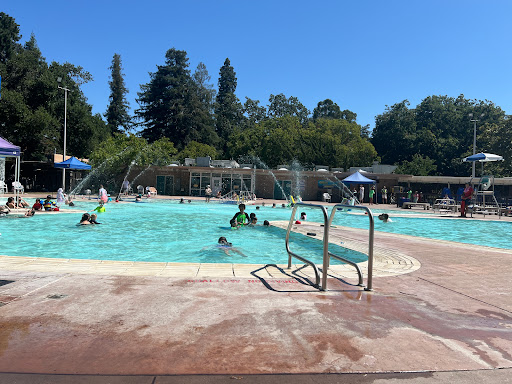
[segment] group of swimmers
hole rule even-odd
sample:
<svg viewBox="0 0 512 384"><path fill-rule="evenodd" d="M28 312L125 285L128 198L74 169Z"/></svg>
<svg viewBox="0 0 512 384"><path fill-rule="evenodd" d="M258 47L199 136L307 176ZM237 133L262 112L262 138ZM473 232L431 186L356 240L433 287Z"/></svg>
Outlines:
<svg viewBox="0 0 512 384"><path fill-rule="evenodd" d="M23 199L19 195L16 199L16 201L13 197L9 197L5 205L0 206L0 215L6 215L11 212L12 209L19 209L30 208L25 214L26 217L30 217L35 215L36 211L59 211L59 206L52 199L52 195L47 195L46 199L42 199L36 198L36 200L32 207ZM68 204L71 206L75 206L71 199L66 199L64 204Z"/></svg>
<svg viewBox="0 0 512 384"><path fill-rule="evenodd" d="M3 206L4 210L6 208L10 210L11 209L20 209L29 207L29 204L19 196L17 196L16 200L12 197L8 197L7 203Z"/></svg>
<svg viewBox="0 0 512 384"><path fill-rule="evenodd" d="M232 229L233 229L245 226L253 226L257 224L258 220L255 213L251 213L249 216L245 211L246 207L243 203L239 205L239 212L236 213L230 221L230 225ZM263 226L268 226L271 224L265 219ZM260 209L257 206L256 209Z"/></svg>

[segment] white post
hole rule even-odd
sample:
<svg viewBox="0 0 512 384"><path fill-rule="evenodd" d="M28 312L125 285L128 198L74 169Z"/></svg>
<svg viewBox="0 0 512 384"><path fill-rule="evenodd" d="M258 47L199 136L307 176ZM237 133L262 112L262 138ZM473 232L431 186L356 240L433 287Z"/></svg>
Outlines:
<svg viewBox="0 0 512 384"><path fill-rule="evenodd" d="M63 161L65 161L66 153L66 139L67 119L67 89L63 89L65 90L65 107L64 126L64 134L63 153ZM65 168L63 168L63 175L62 186L64 192L65 190Z"/></svg>
<svg viewBox="0 0 512 384"><path fill-rule="evenodd" d="M472 120L474 123L474 130L473 147L473 155L477 154L476 153L476 124L477 120ZM473 161L472 164L472 178L475 178L475 171L476 161Z"/></svg>
<svg viewBox="0 0 512 384"><path fill-rule="evenodd" d="M59 89L63 89L65 92L65 106L64 123L63 152L63 161L65 161L66 153L66 140L67 120L67 93L69 89L59 86L58 87ZM62 188L64 192L65 190L65 168L63 168L62 179Z"/></svg>

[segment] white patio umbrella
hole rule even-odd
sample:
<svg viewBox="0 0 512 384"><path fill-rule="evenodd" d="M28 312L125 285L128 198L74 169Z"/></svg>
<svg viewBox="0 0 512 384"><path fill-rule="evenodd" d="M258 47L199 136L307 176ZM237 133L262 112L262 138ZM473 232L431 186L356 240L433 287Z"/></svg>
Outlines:
<svg viewBox="0 0 512 384"><path fill-rule="evenodd" d="M477 154L469 156L463 159L463 162L477 162L477 161L482 163L482 176L483 174L483 163L487 162L502 161L504 160L502 156L494 154L488 153L477 153Z"/></svg>
<svg viewBox="0 0 512 384"><path fill-rule="evenodd" d="M477 153L479 154L472 155L467 157L463 159L463 162L477 162L475 161L482 162L502 161L504 160L502 156L494 154L488 153Z"/></svg>

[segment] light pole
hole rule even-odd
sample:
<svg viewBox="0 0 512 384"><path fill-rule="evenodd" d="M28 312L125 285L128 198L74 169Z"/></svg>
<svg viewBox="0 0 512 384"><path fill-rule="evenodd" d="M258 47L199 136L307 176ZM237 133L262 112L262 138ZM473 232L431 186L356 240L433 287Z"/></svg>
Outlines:
<svg viewBox="0 0 512 384"><path fill-rule="evenodd" d="M65 92L65 104L64 121L63 150L63 161L65 161L66 151L66 139L67 119L67 94L70 90L66 88L59 85L58 87L59 89L63 89ZM61 170L63 171L62 178L62 186L63 192L65 189L65 167ZM57 81L60 84L63 78L59 77L58 76Z"/></svg>
<svg viewBox="0 0 512 384"><path fill-rule="evenodd" d="M473 117L473 113L469 113L469 115L468 115L471 119L470 121L474 123L474 127L473 144L473 155L477 154L476 153L476 122L480 121L479 120L475 118L474 120ZM473 161L472 164L472 178L475 178L475 171L476 161ZM481 119L484 115L484 113L483 112L480 116Z"/></svg>

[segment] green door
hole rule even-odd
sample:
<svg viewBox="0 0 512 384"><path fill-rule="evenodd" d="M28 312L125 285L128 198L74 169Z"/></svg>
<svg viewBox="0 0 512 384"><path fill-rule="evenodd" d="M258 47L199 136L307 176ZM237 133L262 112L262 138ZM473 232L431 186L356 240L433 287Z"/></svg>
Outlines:
<svg viewBox="0 0 512 384"><path fill-rule="evenodd" d="M166 176L160 175L162 176L157 176L157 184L156 188L159 195L173 195L174 193L174 189L173 176Z"/></svg>
<svg viewBox="0 0 512 384"><path fill-rule="evenodd" d="M173 176L166 176L165 179L165 195L174 195L174 189Z"/></svg>
<svg viewBox="0 0 512 384"><path fill-rule="evenodd" d="M165 193L165 176L157 176L157 183L156 187L158 194L164 195Z"/></svg>

